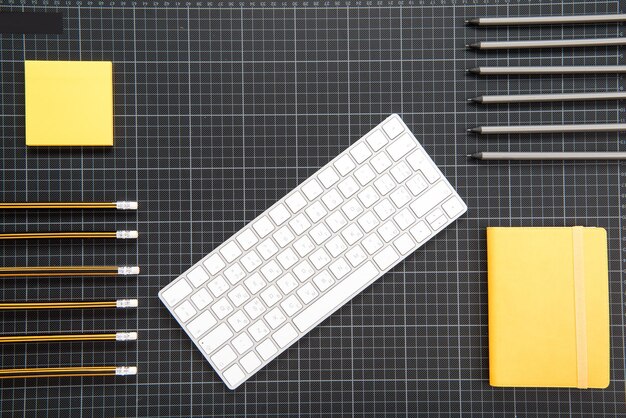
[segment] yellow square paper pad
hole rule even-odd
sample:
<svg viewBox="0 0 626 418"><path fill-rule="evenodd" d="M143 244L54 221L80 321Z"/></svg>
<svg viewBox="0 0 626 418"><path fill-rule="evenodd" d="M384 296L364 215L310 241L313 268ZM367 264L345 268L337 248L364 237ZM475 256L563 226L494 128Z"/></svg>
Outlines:
<svg viewBox="0 0 626 418"><path fill-rule="evenodd" d="M113 107L112 62L37 61L27 60L25 64L25 80L26 144L30 146L113 146Z"/></svg>
<svg viewBox="0 0 626 418"><path fill-rule="evenodd" d="M543 387L579 387L577 329L576 292L574 274L575 242L572 228L516 228L496 227L487 229L488 271L489 355L491 386ZM587 348L582 354L587 366L587 388L605 388L609 383L609 317L607 244L606 231L601 228L579 228L581 241L577 251L582 272L578 276L583 284L584 297L578 306L583 307L585 321L579 326Z"/></svg>

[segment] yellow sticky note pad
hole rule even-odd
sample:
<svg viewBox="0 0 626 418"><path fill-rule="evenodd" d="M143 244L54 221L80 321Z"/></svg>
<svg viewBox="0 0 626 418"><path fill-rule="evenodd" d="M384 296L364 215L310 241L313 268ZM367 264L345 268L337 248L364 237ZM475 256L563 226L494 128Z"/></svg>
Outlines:
<svg viewBox="0 0 626 418"><path fill-rule="evenodd" d="M38 61L26 60L25 65L25 78L26 146L113 146L113 107L112 62L57 61Z"/></svg>

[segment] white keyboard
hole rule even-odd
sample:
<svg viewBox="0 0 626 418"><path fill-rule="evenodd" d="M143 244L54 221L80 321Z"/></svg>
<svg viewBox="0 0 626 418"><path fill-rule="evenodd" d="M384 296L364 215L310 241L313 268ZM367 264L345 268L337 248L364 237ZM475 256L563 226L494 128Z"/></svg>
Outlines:
<svg viewBox="0 0 626 418"><path fill-rule="evenodd" d="M466 206L399 117L392 115L159 292L159 297L230 389L236 388L320 323L466 211Z"/></svg>

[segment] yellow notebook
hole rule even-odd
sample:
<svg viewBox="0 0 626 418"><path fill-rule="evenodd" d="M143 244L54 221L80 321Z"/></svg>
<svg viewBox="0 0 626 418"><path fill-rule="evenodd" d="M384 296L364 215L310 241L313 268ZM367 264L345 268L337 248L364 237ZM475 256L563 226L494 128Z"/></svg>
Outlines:
<svg viewBox="0 0 626 418"><path fill-rule="evenodd" d="M489 342L490 385L494 386L517 387L557 387L606 388L609 383L609 314L607 244L606 231L601 228L573 227L538 228L526 227L491 227L487 229Z"/></svg>
<svg viewBox="0 0 626 418"><path fill-rule="evenodd" d="M25 81L26 145L31 146L113 146L113 109L112 62L62 61L26 61L25 63Z"/></svg>

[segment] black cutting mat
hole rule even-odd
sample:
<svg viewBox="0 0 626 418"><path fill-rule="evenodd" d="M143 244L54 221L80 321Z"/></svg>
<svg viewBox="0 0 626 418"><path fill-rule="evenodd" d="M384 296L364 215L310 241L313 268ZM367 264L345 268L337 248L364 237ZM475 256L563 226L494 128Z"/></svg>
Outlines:
<svg viewBox="0 0 626 418"><path fill-rule="evenodd" d="M2 415L48 416L372 415L557 416L624 415L625 408L622 207L626 169L618 163L479 163L467 160L466 154L479 150L543 151L624 149L616 134L516 136L485 139L466 135L465 129L480 124L497 124L624 121L623 102L483 106L467 104L465 99L484 93L572 92L622 89L623 79L617 75L483 78L465 74L465 68L481 64L518 65L625 64L620 47L485 53L464 50L467 40L598 37L622 35L623 25L494 29L464 27L465 17L551 14L618 13L622 6L618 1L553 3L533 1L381 1L237 2L0 0L4 10L60 10L66 15L64 36L0 35L0 201L139 200L139 213L81 211L0 213L3 231L139 229L139 243L63 242L0 243L0 265L139 264L141 277L124 279L2 280L0 287L3 301L138 298L141 306L135 311L32 312L0 314L1 333L139 330L139 343L85 343L0 346L2 368L116 364L139 365L137 378L77 378L0 381ZM470 207L467 215L436 237L236 391L227 389L158 301L157 291L388 115L399 112ZM488 384L485 227L489 225L593 225L606 227L609 237L611 320L611 384L607 390L493 389ZM114 61L115 145L113 149L27 149L24 145L23 59Z"/></svg>

